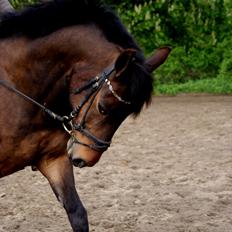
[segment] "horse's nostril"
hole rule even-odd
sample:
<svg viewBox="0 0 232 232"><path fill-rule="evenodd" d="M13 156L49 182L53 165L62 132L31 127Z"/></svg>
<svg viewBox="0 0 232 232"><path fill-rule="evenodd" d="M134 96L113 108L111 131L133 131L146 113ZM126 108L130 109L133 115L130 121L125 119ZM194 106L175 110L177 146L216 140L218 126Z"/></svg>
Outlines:
<svg viewBox="0 0 232 232"><path fill-rule="evenodd" d="M74 166L81 168L86 166L86 162L84 160L80 159L72 159L72 162Z"/></svg>

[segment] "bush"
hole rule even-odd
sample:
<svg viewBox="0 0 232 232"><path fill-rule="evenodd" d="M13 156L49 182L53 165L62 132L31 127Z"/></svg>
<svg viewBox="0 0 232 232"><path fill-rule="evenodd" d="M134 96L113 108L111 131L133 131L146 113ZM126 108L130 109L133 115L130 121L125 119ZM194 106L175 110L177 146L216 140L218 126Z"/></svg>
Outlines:
<svg viewBox="0 0 232 232"><path fill-rule="evenodd" d="M23 7L27 5L30 5L36 2L38 2L38 0L10 0L8 1L12 3L11 4L15 7L14 8L18 9Z"/></svg>
<svg viewBox="0 0 232 232"><path fill-rule="evenodd" d="M232 27L232 17L230 13L232 9L232 4L228 1L219 0L205 1L202 0L196 1L175 0L171 1L166 0L148 1L132 4L130 0L127 0L118 5L119 12L130 31L135 37L144 50L146 54L150 54L154 49L165 44L169 44L174 47L167 62L157 70L156 75L155 84L172 84L174 83L181 84L191 81L214 78L224 75L230 78L230 71L231 64L230 57L232 57L228 50L231 50L232 45L229 38L232 38L232 32L227 29ZM130 3L125 5L125 2Z"/></svg>
<svg viewBox="0 0 232 232"><path fill-rule="evenodd" d="M224 51L223 55L223 59L220 65L219 73L218 74L218 78L223 78L232 80L232 49L231 51L232 45L232 38L230 39L225 39L221 45L220 43L220 47L221 47L225 48L222 50Z"/></svg>

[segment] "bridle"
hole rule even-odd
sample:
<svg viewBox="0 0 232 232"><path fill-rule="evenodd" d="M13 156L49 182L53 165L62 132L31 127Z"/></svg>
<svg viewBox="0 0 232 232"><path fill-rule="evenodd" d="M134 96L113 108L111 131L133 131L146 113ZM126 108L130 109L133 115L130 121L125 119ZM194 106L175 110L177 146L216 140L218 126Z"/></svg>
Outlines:
<svg viewBox="0 0 232 232"><path fill-rule="evenodd" d="M60 121L65 129L71 136L71 145L75 143L88 147L94 150L103 152L103 151L107 150L111 143L111 141L106 141L99 138L92 134L85 126L86 120L87 115L98 93L105 84L116 99L121 102L125 104L131 104L131 102L125 100L120 97L115 91L109 79L111 74L115 71L114 65L103 71L99 76L96 76L82 86L71 91L71 94L75 94L74 95L82 93L84 91L88 91L77 107L75 107L71 113L67 116L61 116L55 113L46 107L25 94L14 87L9 83L4 80L0 79L0 85L4 86L4 87L20 96L34 104L40 108L46 113L54 119ZM88 144L81 141L74 135L74 131L78 131L93 142L92 144ZM79 123L73 123L73 119L78 116L83 107L88 103L89 102L84 111L83 116Z"/></svg>
<svg viewBox="0 0 232 232"><path fill-rule="evenodd" d="M71 144L76 143L90 148L97 151L104 151L110 146L111 142L112 141L106 141L98 138L89 131L85 126L86 118L90 108L93 103L96 96L104 84L110 82L109 79L110 75L115 71L114 67L110 67L112 68L107 69L102 72L100 76L96 76L82 86L71 91L71 94L79 94L83 92L84 91L88 90L88 92L76 108L72 111L67 119L67 121L63 123L63 126L66 131L71 135ZM77 131L89 139L93 141L93 144L87 144L83 142L82 142L74 136L74 131ZM78 116L80 112L83 107L87 102L89 102L84 111L83 116L79 123L73 123L73 119L77 116ZM66 126L66 122L68 122L68 127ZM68 129L69 126L72 129Z"/></svg>

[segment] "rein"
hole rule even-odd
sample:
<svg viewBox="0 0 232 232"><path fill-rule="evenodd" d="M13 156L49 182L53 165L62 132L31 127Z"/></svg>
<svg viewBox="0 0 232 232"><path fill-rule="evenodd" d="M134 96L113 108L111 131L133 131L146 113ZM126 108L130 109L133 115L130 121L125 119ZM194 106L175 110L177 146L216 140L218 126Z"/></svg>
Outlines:
<svg viewBox="0 0 232 232"><path fill-rule="evenodd" d="M67 116L61 116L48 109L48 108L41 104L36 101L27 95L20 91L14 87L9 83L7 81L3 80L0 79L0 85L4 86L4 87L22 97L26 100L34 104L40 108L51 117L56 120L63 122L67 120Z"/></svg>
<svg viewBox="0 0 232 232"><path fill-rule="evenodd" d="M114 90L109 79L110 75L115 71L115 67L111 67L103 71L101 75L95 77L79 88L72 91L71 94L79 94L86 90L90 89L87 94L82 100L78 106L74 108L72 112L67 116L62 116L55 113L43 105L33 99L27 95L20 91L5 80L0 79L0 84L9 90L15 93L19 96L32 103L40 108L47 114L54 119L61 122L66 132L68 132L71 136L71 144L76 143L90 148L97 151L105 151L110 145L112 141L105 141L96 137L87 129L85 127L86 118L89 110L96 96L101 89L105 82L110 91L117 99L125 104L131 104L131 103L122 99ZM87 144L78 140L72 132L77 131L89 139L93 141L93 144ZM83 107L89 100L89 103L85 110L84 114L80 122L81 123L73 123L72 121L75 117L79 115L80 112Z"/></svg>

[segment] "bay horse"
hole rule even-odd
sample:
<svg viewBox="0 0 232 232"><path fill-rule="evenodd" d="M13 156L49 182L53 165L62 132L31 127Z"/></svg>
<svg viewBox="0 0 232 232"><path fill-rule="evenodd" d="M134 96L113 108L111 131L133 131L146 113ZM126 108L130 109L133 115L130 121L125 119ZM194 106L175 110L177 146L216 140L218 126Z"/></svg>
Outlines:
<svg viewBox="0 0 232 232"><path fill-rule="evenodd" d="M102 154L110 146L113 135L122 122L130 115L138 115L145 104L150 103L153 89L152 72L166 60L170 51L170 47L163 47L159 49L149 58L145 59L141 50L115 13L104 5L92 0L58 0L34 5L23 10L3 14L0 19L0 163L0 178L20 170L27 166L32 166L39 170L47 179L57 198L66 210L73 232L89 232L87 212L82 203L75 188L73 169L73 165L82 168L86 166L91 167L98 162Z"/></svg>

